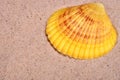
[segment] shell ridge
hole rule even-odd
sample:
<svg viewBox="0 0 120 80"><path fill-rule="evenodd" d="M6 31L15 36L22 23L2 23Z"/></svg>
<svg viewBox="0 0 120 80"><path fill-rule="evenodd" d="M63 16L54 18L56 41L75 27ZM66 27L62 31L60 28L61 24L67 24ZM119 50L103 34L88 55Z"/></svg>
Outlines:
<svg viewBox="0 0 120 80"><path fill-rule="evenodd" d="M85 28L84 34L83 41L85 41L85 37L88 29L89 29L89 22L90 24L89 20L88 23L86 21L87 26L86 24L86 30ZM87 47L85 48L85 51L83 57L85 58L86 57L87 59L86 54L88 56L90 55L86 53L86 51ZM87 44L88 42L86 44L86 45L87 46L89 45Z"/></svg>
<svg viewBox="0 0 120 80"><path fill-rule="evenodd" d="M86 23L87 25L90 25L88 23L91 23L88 21L88 19L86 19L86 17L85 17L87 14L83 17L85 21L86 20L87 22ZM86 31L88 29L88 27L86 27ZM78 40L75 42L78 43ZM78 29L78 32L80 28ZM80 21L78 23L80 23ZM76 53L74 53L75 55ZM78 57L78 55L76 57ZM74 47L77 48L77 47ZM81 31L81 32L83 32ZM77 36L77 35L75 37ZM77 44L76 45L77 46ZM84 24L84 23L83 23ZM76 33L77 33L77 32ZM86 33L85 33L86 34ZM75 49L76 50L76 49ZM73 55L74 56L74 55Z"/></svg>
<svg viewBox="0 0 120 80"><path fill-rule="evenodd" d="M70 24L71 23L75 20L73 20L69 23L68 27ZM67 29L67 27L63 30L63 31ZM76 18L77 18L77 17L76 16ZM60 22L60 24L61 24L61 23Z"/></svg>
<svg viewBox="0 0 120 80"><path fill-rule="evenodd" d="M83 41L85 39L80 37L79 36L78 43L79 41L79 40ZM82 33L85 29L86 28L82 28L80 35L82 35ZM82 58L81 54L82 54L81 52L78 56ZM81 43L79 51L80 52L82 45ZM86 26L84 24L85 20L85 18L82 26ZM81 38L82 39L80 39L80 38Z"/></svg>
<svg viewBox="0 0 120 80"><path fill-rule="evenodd" d="M89 14L87 14L85 15L84 16L84 22L85 21L87 21L86 18L85 16L87 15ZM88 28L89 27L86 27L86 31ZM80 38L78 41L79 43ZM82 38L83 40L85 39L83 38ZM83 54L82 58L84 56ZM88 24L87 22L85 23ZM83 26L85 26L84 24ZM83 32L82 30L81 32ZM90 21L88 21L88 22L89 22ZM85 34L86 34L86 33L85 32ZM85 35L84 36L85 38ZM80 52L80 54L81 54L81 53ZM79 56L79 55L78 54L78 56Z"/></svg>
<svg viewBox="0 0 120 80"><path fill-rule="evenodd" d="M57 11L49 18L47 23L46 32L47 36L54 48L55 48L61 53L70 57L81 59L89 59L96 58L102 56L106 54L114 47L117 40L117 33L112 24L107 14L103 5L95 3L90 3L82 5L70 7L61 9Z"/></svg>
<svg viewBox="0 0 120 80"><path fill-rule="evenodd" d="M77 13L77 11L75 12L72 15L70 14L66 16L66 15L64 15L65 12L61 15L62 17L66 17L60 24L63 23L65 20L69 19L71 16L75 15ZM63 15L64 15L64 16Z"/></svg>
<svg viewBox="0 0 120 80"><path fill-rule="evenodd" d="M51 32L49 36L48 34L48 36L50 39L54 34L55 33L58 31L54 29L51 31L49 32Z"/></svg>
<svg viewBox="0 0 120 80"><path fill-rule="evenodd" d="M92 40L91 41L92 38L91 34L89 34L89 39L90 41L88 41L88 45L86 45L90 47L89 48L89 50L91 46L89 46L90 45ZM94 25L92 28L91 25L88 31L88 33L91 33L91 30L92 32ZM90 55L92 54L90 53L89 53L88 57L91 57ZM90 25L92 22L93 21L90 21ZM90 52L90 50L88 51Z"/></svg>
<svg viewBox="0 0 120 80"><path fill-rule="evenodd" d="M103 52L99 54L101 55L103 55L101 54L105 52L105 51L104 47L102 50ZM105 30L103 30L103 34L105 35ZM101 41L104 41L104 39L103 37ZM104 43L100 43L103 45L104 45ZM101 44L100 47L102 47Z"/></svg>
<svg viewBox="0 0 120 80"><path fill-rule="evenodd" d="M76 32L74 34L73 39L74 41L77 36L77 33L80 31L81 27L79 23L77 23L76 26L77 26L75 30ZM79 53L73 53L76 51L72 52L72 54L71 55L75 57L73 54L77 54ZM81 18L80 21L84 20L84 18ZM76 44L74 48L75 49L77 44L77 40L76 43ZM77 55L76 56L77 59ZM78 26L79 26L79 27L78 28Z"/></svg>
<svg viewBox="0 0 120 80"><path fill-rule="evenodd" d="M107 43L109 48L110 51L112 49L114 45L113 40L114 42L113 36L114 38L113 34L113 30L110 37L108 37L109 41L108 39L109 42ZM113 45L108 44L111 43ZM111 46L112 46L112 47L111 48ZM106 52L106 54L107 54L107 53Z"/></svg>
<svg viewBox="0 0 120 80"><path fill-rule="evenodd" d="M72 36L73 30L69 35L69 37ZM85 19L83 18L80 20L83 21ZM70 45L69 48L70 50ZM71 42L71 44L72 44L72 43Z"/></svg>
<svg viewBox="0 0 120 80"><path fill-rule="evenodd" d="M71 32L69 30L70 34L68 36L69 40L71 35L72 36L73 33L73 29ZM68 50L66 51L67 53L69 49L71 49L69 44ZM73 27L76 29L77 29L77 27ZM78 15L77 19L79 17ZM70 44L72 44L71 42ZM74 25L73 24L73 26L74 26ZM71 53L72 53L72 52L71 51Z"/></svg>
<svg viewBox="0 0 120 80"><path fill-rule="evenodd" d="M61 34L64 30L66 29L62 30L61 29ZM57 39L59 37L58 35ZM72 22L75 20L71 21ZM60 44L59 42L58 45ZM67 28L67 27L66 26L66 28ZM63 39L64 39L64 38L63 37ZM57 46L56 45L56 47L57 47Z"/></svg>
<svg viewBox="0 0 120 80"><path fill-rule="evenodd" d="M94 40L93 40L95 36L93 35L95 34L91 34L91 44L94 44ZM94 54L94 49L95 45L92 45L93 51L91 51L91 56L95 55ZM92 28L91 26L91 28L92 33L95 29L95 26L94 24Z"/></svg>
<svg viewBox="0 0 120 80"><path fill-rule="evenodd" d="M88 40L86 47L87 46L86 48L87 50L86 49L85 53L87 56L88 57L84 56L87 58L91 56L90 55L91 53L88 54L88 52L91 50L89 50L91 46L89 46L89 42L90 43ZM91 26L89 29L89 32L92 28ZM86 31L85 35L87 33L87 29ZM89 23L88 25L89 28ZM88 22L90 23L92 22ZM87 49L87 48L88 48L89 49Z"/></svg>
<svg viewBox="0 0 120 80"><path fill-rule="evenodd" d="M61 34L62 33L67 27L63 30L61 30ZM62 40L66 37L65 35ZM63 42L59 42L58 45L61 43ZM65 45L64 43L63 47ZM75 20L71 21L72 22ZM77 17L76 16L76 18L77 18ZM58 35L58 37L59 37L59 36ZM56 45L56 47L57 47L57 46ZM62 51L62 48L61 49Z"/></svg>

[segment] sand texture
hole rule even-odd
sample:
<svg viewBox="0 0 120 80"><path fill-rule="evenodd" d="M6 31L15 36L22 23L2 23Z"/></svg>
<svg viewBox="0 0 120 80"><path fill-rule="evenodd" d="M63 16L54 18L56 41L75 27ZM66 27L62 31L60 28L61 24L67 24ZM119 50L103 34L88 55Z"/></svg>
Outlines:
<svg viewBox="0 0 120 80"><path fill-rule="evenodd" d="M119 36L120 30L120 0L67 0L0 0L0 80L120 80L120 40ZM45 32L46 24L47 20L52 13L57 10L61 8L87 3L89 2L101 2L103 3L110 18L115 27L118 32L118 41L115 47L106 55L100 58L91 60L76 60L60 54L56 51L54 49L50 44L47 39Z"/></svg>

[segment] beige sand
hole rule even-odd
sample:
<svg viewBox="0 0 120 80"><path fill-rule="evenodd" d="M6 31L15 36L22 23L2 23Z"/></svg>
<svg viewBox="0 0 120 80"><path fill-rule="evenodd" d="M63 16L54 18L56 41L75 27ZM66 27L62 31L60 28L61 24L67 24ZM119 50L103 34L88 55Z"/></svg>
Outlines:
<svg viewBox="0 0 120 80"><path fill-rule="evenodd" d="M77 60L67 57L64 56L55 51L54 49L47 40L45 33L46 22L48 18L52 13L58 9L69 6L78 5L89 2L99 2L96 0L0 0L0 80L120 80L120 46L119 37L117 43L113 50L108 54L103 57L97 59L91 60ZM111 19L119 34L120 30L120 0L98 0L101 2L104 4L107 11Z"/></svg>

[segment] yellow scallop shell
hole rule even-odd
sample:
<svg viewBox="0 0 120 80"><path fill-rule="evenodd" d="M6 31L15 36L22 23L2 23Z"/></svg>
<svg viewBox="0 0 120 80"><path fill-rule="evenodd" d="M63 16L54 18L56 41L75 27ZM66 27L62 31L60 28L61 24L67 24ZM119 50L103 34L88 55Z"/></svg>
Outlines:
<svg viewBox="0 0 120 80"><path fill-rule="evenodd" d="M99 57L104 55L110 51L114 46L117 40L117 33L110 20L108 16L105 11L103 4L99 3L90 3L82 5L70 7L58 10L50 17L47 23L46 32L47 35L50 42L54 47L57 50L61 53L70 57L76 58L79 59L90 59Z"/></svg>

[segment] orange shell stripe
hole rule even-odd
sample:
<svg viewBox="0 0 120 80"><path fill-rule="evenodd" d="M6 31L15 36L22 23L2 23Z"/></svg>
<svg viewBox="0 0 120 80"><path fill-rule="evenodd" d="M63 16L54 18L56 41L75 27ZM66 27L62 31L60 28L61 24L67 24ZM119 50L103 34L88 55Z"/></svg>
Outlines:
<svg viewBox="0 0 120 80"><path fill-rule="evenodd" d="M110 51L115 45L115 44L117 41L117 33L109 18L106 13L104 9L104 6L100 3L89 3L79 6L75 6L67 8L61 9L55 12L49 19L47 23L46 33L50 42L54 47L55 49L61 53L70 57L81 59L90 59L99 57L104 55Z"/></svg>
<svg viewBox="0 0 120 80"><path fill-rule="evenodd" d="M94 23L98 23L99 26L99 21L94 21L94 19L92 19L89 15L85 15L84 11L83 11L79 6L77 10L75 14L74 12L74 15L73 17L73 15L67 17L65 16L70 15L70 10L72 9L70 9L66 11L61 15L58 17L59 25L60 29L61 27L62 33L63 33L68 37L73 40L78 41L79 39L83 39L87 42L85 42L87 45L88 41L89 41L92 39L97 40L92 44L100 43L104 41L104 40L103 38L107 35L111 33L109 32L104 32L107 34L100 33L105 31L105 27L101 26L101 28L96 28L96 29L91 31L91 30L93 27ZM81 22L85 23L84 22L89 23L87 24L79 24L79 20L80 16L82 16L81 18ZM74 17L75 16L79 16L77 17L78 21L74 20ZM96 35L92 35L92 36L89 34L98 34ZM87 34L85 34L81 32L85 32ZM75 27L73 30L74 25ZM107 30L110 31L112 30ZM110 37L109 35L108 38ZM71 33L72 31L72 35ZM89 38L90 40L88 40ZM85 26L87 27L84 27Z"/></svg>

